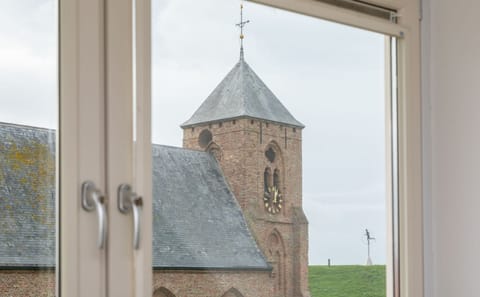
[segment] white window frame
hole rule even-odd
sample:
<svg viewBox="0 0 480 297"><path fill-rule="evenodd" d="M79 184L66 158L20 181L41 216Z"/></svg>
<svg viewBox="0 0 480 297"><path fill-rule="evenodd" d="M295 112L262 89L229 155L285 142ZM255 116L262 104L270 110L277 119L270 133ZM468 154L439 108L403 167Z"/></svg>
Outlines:
<svg viewBox="0 0 480 297"><path fill-rule="evenodd" d="M57 265L59 272L57 283L60 296L76 297L135 296L152 296L151 244L152 240L151 181L150 99L150 0L59 0L59 57L60 96L59 153L60 200L59 205L59 253ZM93 181L106 198L108 221L108 237L105 249L98 249L97 242L98 223L95 214L85 212L80 204L81 183L88 180ZM126 215L117 210L117 188L122 183L129 183L136 192L143 196L144 211L141 220L141 249L134 250L132 242L132 214ZM137 142L133 143L133 130L135 126ZM135 35L136 41L135 51L131 43ZM137 106L133 106L135 96ZM138 32L133 35L134 27Z"/></svg>
<svg viewBox="0 0 480 297"><path fill-rule="evenodd" d="M401 297L415 297L424 295L423 270L423 229L422 196L421 101L420 68L420 0L372 0L362 1L381 6L397 11L396 17L397 23L388 22L362 13L340 8L313 0L248 0L250 1L356 27L392 36L397 37L397 59L398 63L397 92L398 108L397 113L398 155L399 235L399 284Z"/></svg>
<svg viewBox="0 0 480 297"><path fill-rule="evenodd" d="M105 148L103 139L105 139L104 120L104 63L103 6L99 0L59 0L59 7L59 115L59 155L59 195L57 200L59 205L57 241L59 246L57 260L57 286L60 296L78 297L82 296L101 297L106 296L106 250L98 249L96 241L98 224L94 213L88 213L82 210L80 200L81 181L91 180L104 192L105 187Z"/></svg>
<svg viewBox="0 0 480 297"><path fill-rule="evenodd" d="M151 253L151 180L142 176L150 170L150 86L150 1L116 0L59 0L60 102L59 147L60 204L59 226L58 289L60 296L76 297L135 296L151 296L152 288ZM80 197L81 182L91 180L105 195L107 202L108 226L108 240L105 250L98 249L96 242L98 226L95 214L86 212L81 208ZM117 208L117 188L122 183L130 183L136 191L144 196L144 209L141 223L142 229L142 249L135 251L132 246L132 215L121 214ZM138 108L137 142L134 147L132 141L133 131L133 90L137 91ZM134 72L133 48L132 43L134 18L139 32L136 51L139 63ZM132 77L139 77L139 87L135 90ZM140 17L132 17L132 11L136 11ZM138 5L134 10L131 3Z"/></svg>
<svg viewBox="0 0 480 297"><path fill-rule="evenodd" d="M151 296L152 290L151 252L152 232L151 228L150 99L151 86L150 27L151 17L150 0L60 0L60 131L59 136L60 154L60 230L59 283L61 296L75 297L130 296L140 297ZM394 23L313 0L250 0L255 2L393 36L398 37L398 151L399 203L400 297L423 297L422 171L421 140L420 44L419 24L420 14L419 0L369 0L368 2L396 10L398 23ZM92 180L108 195L109 221L123 230L110 232L108 245L113 254L98 250L95 246L97 222L80 208L80 181ZM132 184L136 192L144 196L144 210L141 249L135 252L131 247L131 218L116 212L116 187L123 182ZM135 120L136 143L132 144L133 120ZM127 146L121 155L113 149ZM135 51L129 46L134 38L136 44ZM136 96L136 107L131 98ZM106 176L105 172L115 172ZM122 69L114 68L121 64Z"/></svg>

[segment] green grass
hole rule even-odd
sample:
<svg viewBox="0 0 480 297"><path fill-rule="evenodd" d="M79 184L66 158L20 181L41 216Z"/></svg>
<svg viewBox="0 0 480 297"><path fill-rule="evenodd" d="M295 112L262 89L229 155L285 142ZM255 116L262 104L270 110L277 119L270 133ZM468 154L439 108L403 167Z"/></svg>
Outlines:
<svg viewBox="0 0 480 297"><path fill-rule="evenodd" d="M309 266L309 282L310 292L312 297L386 297L385 283L385 265L363 266L358 265L354 266L346 266Z"/></svg>

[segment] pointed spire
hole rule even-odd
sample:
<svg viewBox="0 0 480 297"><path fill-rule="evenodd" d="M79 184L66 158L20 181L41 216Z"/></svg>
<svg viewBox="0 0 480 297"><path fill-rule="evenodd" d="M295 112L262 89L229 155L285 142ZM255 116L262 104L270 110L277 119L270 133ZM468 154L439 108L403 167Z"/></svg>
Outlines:
<svg viewBox="0 0 480 297"><path fill-rule="evenodd" d="M244 54L243 41L244 37L243 30L244 26L250 22L249 20L243 21L243 4L241 4L240 9L240 23L236 24L240 29L240 38L241 42L240 53L240 60L243 61L244 59Z"/></svg>
<svg viewBox="0 0 480 297"><path fill-rule="evenodd" d="M228 74L187 121L182 124L182 128L192 127L214 122L223 121L230 119L244 118L259 119L295 127L302 129L304 125L295 119L287 109L251 68L247 63L239 60Z"/></svg>

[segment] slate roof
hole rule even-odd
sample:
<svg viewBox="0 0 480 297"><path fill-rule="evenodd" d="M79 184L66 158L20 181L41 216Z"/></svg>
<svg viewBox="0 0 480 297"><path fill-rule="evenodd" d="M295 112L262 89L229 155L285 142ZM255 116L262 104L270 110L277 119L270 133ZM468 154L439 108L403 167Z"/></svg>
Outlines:
<svg viewBox="0 0 480 297"><path fill-rule="evenodd" d="M270 269L263 255L256 244L248 228L237 200L229 188L221 170L215 158L208 153L165 146L153 145L153 179L154 211L153 220L154 224L153 263L154 268L200 268L220 269L224 268L237 269Z"/></svg>
<svg viewBox="0 0 480 297"><path fill-rule="evenodd" d="M303 124L296 120L280 101L251 68L242 57L241 59L194 113L189 120L182 124L183 129L184 128L199 124L244 117L261 119L293 126L303 128Z"/></svg>
<svg viewBox="0 0 480 297"><path fill-rule="evenodd" d="M154 145L152 149L153 157L153 200L154 212L153 267L159 269L257 269L266 270L271 269L250 233L236 199L230 190L215 159L208 153L164 146ZM23 268L36 268L55 267L55 131L37 128L0 123L0 267Z"/></svg>
<svg viewBox="0 0 480 297"><path fill-rule="evenodd" d="M55 132L51 130L0 123L0 260L0 267L55 267L55 262L55 173Z"/></svg>

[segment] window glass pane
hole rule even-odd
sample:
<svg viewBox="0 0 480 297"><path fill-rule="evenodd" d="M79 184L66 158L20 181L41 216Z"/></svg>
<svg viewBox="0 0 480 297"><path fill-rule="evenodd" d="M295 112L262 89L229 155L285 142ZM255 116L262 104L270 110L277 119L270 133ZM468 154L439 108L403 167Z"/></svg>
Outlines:
<svg viewBox="0 0 480 297"><path fill-rule="evenodd" d="M0 296L55 296L56 279L55 275L56 259L56 137L58 105L57 48L57 1L53 0L0 1L0 100L0 287Z"/></svg>
<svg viewBox="0 0 480 297"><path fill-rule="evenodd" d="M239 1L206 0L199 3L177 0L152 1L153 89L152 107L154 224L153 261L155 296L386 296L386 271L389 259L387 237L391 218L387 204L386 148L385 77L385 36L251 3L244 3L242 16Z"/></svg>

